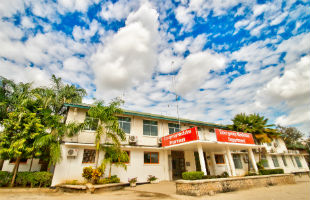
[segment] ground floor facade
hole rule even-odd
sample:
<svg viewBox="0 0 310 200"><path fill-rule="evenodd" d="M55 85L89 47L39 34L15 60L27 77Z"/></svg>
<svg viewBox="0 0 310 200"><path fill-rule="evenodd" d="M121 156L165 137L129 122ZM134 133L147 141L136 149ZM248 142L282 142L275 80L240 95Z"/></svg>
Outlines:
<svg viewBox="0 0 310 200"><path fill-rule="evenodd" d="M197 141L188 144L178 145L169 148L140 146L122 146L123 150L127 151L129 157L129 161L126 165L128 170L112 165L111 174L116 175L120 178L121 182L128 182L129 178L137 177L138 182L146 182L149 175L156 176L160 181L169 180L175 180L180 179L183 172L188 171L202 171L207 175L219 175L226 171L231 176L243 176L249 172L258 172L256 164L259 159L259 154L256 145L238 145L214 144L202 143ZM90 144L66 143L62 145L62 153L63 157L61 162L55 166L54 175L52 185L61 184L68 180L76 180L83 181L82 172L84 167L91 166L95 167L95 146ZM269 169L282 168L285 173L300 172L310 171L305 159L301 154L265 154L261 155L262 159L266 159L265 168ZM74 156L67 156L68 151L74 149L75 151ZM99 158L99 164L104 157L104 153L100 151ZM109 165L105 173L106 177L109 172Z"/></svg>

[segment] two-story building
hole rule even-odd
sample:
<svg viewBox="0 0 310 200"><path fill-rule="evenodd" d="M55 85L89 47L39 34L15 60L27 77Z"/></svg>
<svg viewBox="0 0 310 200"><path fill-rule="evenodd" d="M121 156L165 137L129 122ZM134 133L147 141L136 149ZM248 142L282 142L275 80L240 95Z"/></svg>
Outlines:
<svg viewBox="0 0 310 200"><path fill-rule="evenodd" d="M303 155L296 151L287 150L284 141L280 138L276 139L270 144L257 145L252 140L247 141L252 134L240 133L234 138L226 140L228 135L237 133L221 130L225 128L221 125L210 123L152 114L132 111L125 111L119 118L119 124L126 134L127 141L122 142L122 149L128 152L129 158L127 165L127 170L112 165L112 174L119 176L122 182L127 182L129 178L137 177L139 182L146 182L149 175L155 176L162 180L174 180L181 177L182 172L187 171L202 171L207 175L219 175L226 171L231 176L242 176L248 173L248 169L254 172L258 170L256 164L259 159L259 152L261 152L261 159L266 159L265 168L283 168L286 173L310 171ZM52 185L56 185L64 182L67 180L83 180L82 173L84 167L89 166L95 166L95 127L90 126L73 137L64 138L64 142L61 146L62 154L62 160L55 167ZM94 120L87 116L87 111L91 105L79 104L66 104L68 111L66 118L66 122L83 122L86 120ZM2 169L6 171L12 171L13 165L6 160ZM196 135L194 139L187 140L184 135L192 133ZM20 169L26 169L30 161L25 161L22 165ZM99 163L104 157L104 153L100 151L99 158ZM39 168L39 163L35 160L34 165L35 169ZM102 142L105 143L105 138L102 138ZM183 131L181 130L190 130L193 132ZM223 133L226 138L223 139ZM181 131L181 133L174 134Z"/></svg>

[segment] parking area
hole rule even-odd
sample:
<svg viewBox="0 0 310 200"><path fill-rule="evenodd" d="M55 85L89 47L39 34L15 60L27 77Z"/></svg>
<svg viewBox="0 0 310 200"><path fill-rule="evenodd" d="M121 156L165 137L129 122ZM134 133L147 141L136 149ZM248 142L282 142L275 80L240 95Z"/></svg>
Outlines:
<svg viewBox="0 0 310 200"><path fill-rule="evenodd" d="M217 200L259 200L292 200L290 199L299 200L309 200L310 194L310 181L297 181L297 184L264 187L238 191L227 193L222 193L211 196L194 197L181 195L176 195L174 182L162 182L158 184L149 184L139 185L133 188L127 187L125 189L117 191L103 192L93 194L77 193L49 192L45 189L25 189L21 188L7 189L0 189L0 200L54 200L58 199L65 200L114 200L120 199L125 200L170 200L174 199L183 200L200 200L204 199Z"/></svg>

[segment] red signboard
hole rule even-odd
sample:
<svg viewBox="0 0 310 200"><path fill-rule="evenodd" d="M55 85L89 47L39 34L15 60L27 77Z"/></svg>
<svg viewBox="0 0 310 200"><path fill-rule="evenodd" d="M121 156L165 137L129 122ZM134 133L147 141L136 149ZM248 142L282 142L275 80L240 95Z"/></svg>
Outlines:
<svg viewBox="0 0 310 200"><path fill-rule="evenodd" d="M174 144L179 144L199 139L198 134L197 127L192 127L194 128L187 129L179 132L173 133L173 134L162 137L162 145L163 147L167 146L176 145Z"/></svg>
<svg viewBox="0 0 310 200"><path fill-rule="evenodd" d="M219 129L215 129L215 132L217 137L217 141L222 142L236 143L247 144L255 144L254 141L253 137L251 133L247 133L231 131Z"/></svg>

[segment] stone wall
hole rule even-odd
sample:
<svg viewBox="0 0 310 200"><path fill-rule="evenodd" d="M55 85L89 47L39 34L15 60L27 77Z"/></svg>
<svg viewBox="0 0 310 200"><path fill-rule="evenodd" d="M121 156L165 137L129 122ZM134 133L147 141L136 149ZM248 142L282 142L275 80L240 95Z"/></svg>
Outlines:
<svg viewBox="0 0 310 200"><path fill-rule="evenodd" d="M275 175L253 176L246 177L230 178L212 179L196 180L192 181L188 180L180 180L176 181L176 190L177 194L180 194L194 196L199 196L221 192L228 192L242 189L246 189L254 187L260 187L276 185L285 184L296 184L295 179L293 174L278 174L280 175Z"/></svg>

